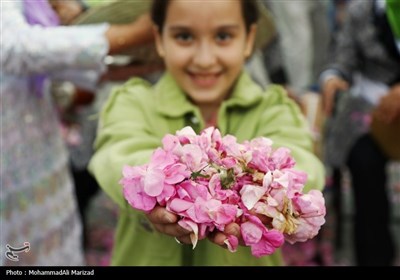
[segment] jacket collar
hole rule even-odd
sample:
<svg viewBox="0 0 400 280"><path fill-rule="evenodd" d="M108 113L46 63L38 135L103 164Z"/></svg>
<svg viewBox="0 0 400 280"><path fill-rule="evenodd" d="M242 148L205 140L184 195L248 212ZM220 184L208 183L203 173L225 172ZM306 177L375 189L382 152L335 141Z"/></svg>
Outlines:
<svg viewBox="0 0 400 280"><path fill-rule="evenodd" d="M154 88L156 96L156 110L163 115L170 117L179 117L196 110L196 106L189 101L185 94L175 81L167 71L157 83ZM227 107L239 107L246 108L258 103L261 99L263 91L250 77L244 70L240 75L235 86L231 97L222 103Z"/></svg>

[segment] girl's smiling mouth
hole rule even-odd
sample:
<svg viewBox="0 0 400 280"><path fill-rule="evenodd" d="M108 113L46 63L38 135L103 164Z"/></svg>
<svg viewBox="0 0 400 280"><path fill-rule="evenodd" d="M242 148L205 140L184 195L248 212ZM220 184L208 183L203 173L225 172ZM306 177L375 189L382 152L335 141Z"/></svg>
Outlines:
<svg viewBox="0 0 400 280"><path fill-rule="evenodd" d="M188 74L193 83L198 86L207 88L215 86L218 81L220 76L221 76L222 72L210 73L202 73L188 72Z"/></svg>

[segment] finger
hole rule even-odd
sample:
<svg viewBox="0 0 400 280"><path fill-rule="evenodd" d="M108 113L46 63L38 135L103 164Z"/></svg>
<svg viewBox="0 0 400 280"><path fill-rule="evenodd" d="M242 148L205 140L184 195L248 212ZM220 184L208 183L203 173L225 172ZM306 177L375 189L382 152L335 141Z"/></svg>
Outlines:
<svg viewBox="0 0 400 280"><path fill-rule="evenodd" d="M165 225L165 230L166 234L171 235L177 237L182 237L190 234L193 231L190 231L182 227L178 224L173 224L169 225Z"/></svg>
<svg viewBox="0 0 400 280"><path fill-rule="evenodd" d="M230 235L233 235L237 237L239 241L239 244L243 246L245 245L244 241L241 235L240 226L236 223L232 223L228 225L227 225L224 232L225 234L225 242L226 238Z"/></svg>
<svg viewBox="0 0 400 280"><path fill-rule="evenodd" d="M178 219L177 215L174 214L168 211L164 208L159 206L157 206L148 214L146 215L149 220L154 224L167 224L176 223Z"/></svg>
<svg viewBox="0 0 400 280"><path fill-rule="evenodd" d="M191 232L185 229L178 224L176 223L172 224L154 224L154 227L160 232L167 235L175 237L182 237L186 235L189 235Z"/></svg>
<svg viewBox="0 0 400 280"><path fill-rule="evenodd" d="M180 242L180 243L187 244L192 244L191 242L190 235L191 234L187 235L186 235L179 237L174 238Z"/></svg>
<svg viewBox="0 0 400 280"><path fill-rule="evenodd" d="M240 232L240 226L236 223L232 223L228 225L225 228L224 233L228 235L233 235L239 238L240 238L241 233Z"/></svg>
<svg viewBox="0 0 400 280"><path fill-rule="evenodd" d="M227 238L227 237L224 233L217 231L215 232L209 236L210 241L211 241L216 244L224 248L227 248L227 245L224 243Z"/></svg>

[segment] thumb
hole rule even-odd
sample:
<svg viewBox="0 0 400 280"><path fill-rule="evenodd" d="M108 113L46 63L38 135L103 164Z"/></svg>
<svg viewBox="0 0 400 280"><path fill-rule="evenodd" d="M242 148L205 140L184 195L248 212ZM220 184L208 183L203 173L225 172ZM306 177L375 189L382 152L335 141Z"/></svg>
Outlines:
<svg viewBox="0 0 400 280"><path fill-rule="evenodd" d="M349 89L349 85L347 81L341 80L338 85L338 89L344 91L348 90Z"/></svg>

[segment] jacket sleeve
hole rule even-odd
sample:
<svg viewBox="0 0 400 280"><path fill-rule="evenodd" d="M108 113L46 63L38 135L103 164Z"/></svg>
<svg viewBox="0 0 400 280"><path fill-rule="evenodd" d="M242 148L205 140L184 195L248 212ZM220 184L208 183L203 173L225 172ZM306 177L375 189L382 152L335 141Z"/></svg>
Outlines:
<svg viewBox="0 0 400 280"><path fill-rule="evenodd" d="M94 175L96 179L105 192L122 208L130 207L127 203L123 196L122 187L119 182L122 177L122 170L125 165L141 165L148 162L152 153L157 147L161 146L161 141L160 137L155 136L150 127L147 115L152 113L147 112L146 106L142 101L142 96L151 94L149 91L150 85L146 81L138 79L133 79L113 92L103 108L100 118L97 137L95 143L95 153L89 164L89 169Z"/></svg>
<svg viewBox="0 0 400 280"><path fill-rule="evenodd" d="M262 112L258 135L262 135L273 140L275 148L282 147L286 147L290 149L292 155L296 162L295 169L303 171L309 176L303 192L307 192L311 189L322 189L325 182L325 174L323 165L313 152L313 143L310 129L305 119L298 106L286 94L283 88L276 86L271 86L266 93L267 99L265 104L266 109Z"/></svg>
<svg viewBox="0 0 400 280"><path fill-rule="evenodd" d="M22 1L3 1L2 6L1 31L2 37L0 44L2 54L0 59L3 73L11 75L50 74L55 71L61 72L65 69L71 69L92 70L101 69L103 72L106 68L103 62L103 60L108 51L108 43L104 34L108 28L108 24L103 24L83 26L67 26L45 27L37 25L29 25L24 18L22 10L23 10Z"/></svg>
<svg viewBox="0 0 400 280"><path fill-rule="evenodd" d="M349 11L343 26L336 36L335 46L333 50L333 54L331 57L331 62L328 66L327 69L335 70L339 72L343 78L350 82L352 81L352 74L355 69L360 69L361 63L362 63L361 58L360 48L357 43L357 36L358 30L362 30L361 24L365 24L365 19L358 19L358 17L354 16L354 9L360 9L359 2L355 1L355 2L349 5Z"/></svg>

